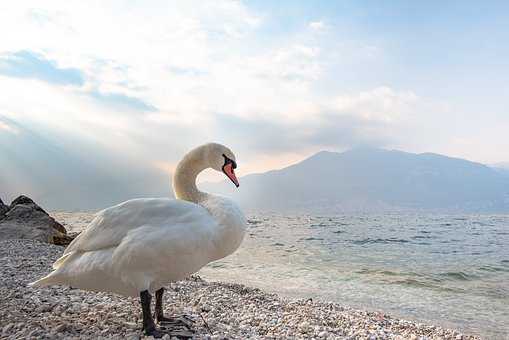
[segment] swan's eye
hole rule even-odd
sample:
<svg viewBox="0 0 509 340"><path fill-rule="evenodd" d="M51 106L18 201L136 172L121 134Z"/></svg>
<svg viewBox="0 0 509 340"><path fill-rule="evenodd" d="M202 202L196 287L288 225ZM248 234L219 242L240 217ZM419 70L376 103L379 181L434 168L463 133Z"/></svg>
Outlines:
<svg viewBox="0 0 509 340"><path fill-rule="evenodd" d="M232 164L232 168L235 169L236 169L237 165L236 162L229 158L224 154L222 156L224 157L225 161L224 166L228 164Z"/></svg>

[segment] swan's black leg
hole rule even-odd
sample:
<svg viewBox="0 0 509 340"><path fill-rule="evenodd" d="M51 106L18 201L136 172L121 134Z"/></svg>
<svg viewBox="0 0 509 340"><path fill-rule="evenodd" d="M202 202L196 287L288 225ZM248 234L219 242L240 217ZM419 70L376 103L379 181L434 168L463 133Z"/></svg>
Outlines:
<svg viewBox="0 0 509 340"><path fill-rule="evenodd" d="M164 288L161 288L155 292L156 297L155 310L155 317L158 323L159 322L167 322L172 320L164 316L163 307L163 300Z"/></svg>
<svg viewBox="0 0 509 340"><path fill-rule="evenodd" d="M160 289L156 290L156 303L155 318L157 322L166 321L164 316L163 307L163 301L164 287Z"/></svg>
<svg viewBox="0 0 509 340"><path fill-rule="evenodd" d="M146 335L152 336L155 338L161 338L163 334L156 328L151 312L151 300L152 296L147 290L140 292L140 296L143 318L143 329Z"/></svg>

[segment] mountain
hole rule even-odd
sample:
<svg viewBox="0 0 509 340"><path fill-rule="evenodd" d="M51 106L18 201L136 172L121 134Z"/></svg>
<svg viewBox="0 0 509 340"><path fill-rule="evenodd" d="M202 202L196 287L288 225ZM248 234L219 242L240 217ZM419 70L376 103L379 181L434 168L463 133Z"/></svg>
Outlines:
<svg viewBox="0 0 509 340"><path fill-rule="evenodd" d="M502 162L500 163L496 163L491 165L491 167L501 169L509 170L509 162Z"/></svg>
<svg viewBox="0 0 509 340"><path fill-rule="evenodd" d="M370 148L359 148L340 153L323 151L289 167L264 173L244 176L240 179L241 185L237 191L229 182L205 183L200 186L208 191L221 193L231 197L240 203L246 210L263 211L299 211L329 213L348 211L365 211L426 210L450 212L509 212L509 175L497 171L485 165L465 160L430 153L416 154L398 151Z"/></svg>
<svg viewBox="0 0 509 340"><path fill-rule="evenodd" d="M507 176L509 176L509 162L503 162L501 163L491 164L490 167L494 169L498 172L503 174Z"/></svg>
<svg viewBox="0 0 509 340"><path fill-rule="evenodd" d="M331 213L346 211L439 210L445 211L498 212L509 212L509 171L463 160L428 153L417 154L368 148L360 148L341 153L329 152L320 152L303 161L283 169L243 176L239 190L229 182L200 184L205 190L224 194L238 201L246 211L263 211ZM58 135L0 116L0 198L9 201L21 194L30 195L47 209L69 210L100 209L131 198L144 197L171 196L168 174L136 160L136 155L128 157L83 141L76 141L75 137Z"/></svg>

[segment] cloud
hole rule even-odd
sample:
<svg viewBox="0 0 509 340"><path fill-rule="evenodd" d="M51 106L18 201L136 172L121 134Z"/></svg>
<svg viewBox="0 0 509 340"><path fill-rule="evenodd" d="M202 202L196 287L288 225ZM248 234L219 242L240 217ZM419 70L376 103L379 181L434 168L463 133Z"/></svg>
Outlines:
<svg viewBox="0 0 509 340"><path fill-rule="evenodd" d="M309 23L309 28L316 31L320 31L325 29L326 27L326 26L323 21L314 21Z"/></svg>
<svg viewBox="0 0 509 340"><path fill-rule="evenodd" d="M300 114L301 119L292 121L273 120L265 118L247 118L224 114L217 114L217 129L221 135L229 136L229 142L241 141L247 151L259 150L268 153L289 152L293 150L341 149L359 146L384 146L398 141L397 132L409 117L415 108L421 105L418 97L410 91L397 91L389 87L380 87L371 90L353 94L343 94L333 97L330 101L318 104L309 112Z"/></svg>
<svg viewBox="0 0 509 340"><path fill-rule="evenodd" d="M0 132L4 131L15 135L19 134L19 130L15 127L10 124L6 123L8 122L2 121L0 119Z"/></svg>
<svg viewBox="0 0 509 340"><path fill-rule="evenodd" d="M51 84L60 85L67 85L80 86L84 84L84 75L80 70L73 68L67 68L59 67L55 61L46 59L43 55L26 50L8 53L3 53L0 57L0 73L9 77L37 79Z"/></svg>
<svg viewBox="0 0 509 340"><path fill-rule="evenodd" d="M387 86L381 86L367 91L363 91L353 94L338 95L333 99L332 108L336 110L340 114L344 113L349 114L355 113L358 118L368 121L384 121L389 122L400 118L404 115L412 112L415 107L413 105L417 103L419 99L416 94L411 91L397 91Z"/></svg>
<svg viewBox="0 0 509 340"><path fill-rule="evenodd" d="M144 112L153 112L157 111L157 108L150 104L145 102L139 98L133 97L119 93L102 93L98 91L94 90L86 93L90 97L104 105L107 105L119 110L125 109L130 110Z"/></svg>
<svg viewBox="0 0 509 340"><path fill-rule="evenodd" d="M293 45L281 47L267 54L251 59L251 66L259 76L273 79L278 78L283 81L293 81L297 80L304 81L310 81L315 80L319 77L322 70L319 59L320 52L319 48L303 44L291 44Z"/></svg>
<svg viewBox="0 0 509 340"><path fill-rule="evenodd" d="M179 76L189 76L194 77L203 76L208 74L208 72L199 69L182 67L175 66L171 66L167 69L173 74Z"/></svg>
<svg viewBox="0 0 509 340"><path fill-rule="evenodd" d="M76 87L81 87L87 82L93 83L94 79L87 79L84 72L76 68L66 68L58 67L57 63L53 60L48 59L43 55L32 51L24 50L23 51L11 52L0 55L0 74L16 78L24 78L37 79L52 85L68 85ZM144 112L152 112L157 111L157 108L141 99L127 94L111 91L102 91L95 89L89 87L81 89L77 91L93 99L102 105L108 106L118 110L128 110ZM121 77L117 75L114 79L116 82L114 88L118 91L126 91L133 92L133 86ZM109 68L121 73L126 71L121 66L115 65L111 67L110 63L97 61L96 64L102 65L103 69ZM101 86L108 88L108 83L102 81ZM108 70L110 77L113 72Z"/></svg>

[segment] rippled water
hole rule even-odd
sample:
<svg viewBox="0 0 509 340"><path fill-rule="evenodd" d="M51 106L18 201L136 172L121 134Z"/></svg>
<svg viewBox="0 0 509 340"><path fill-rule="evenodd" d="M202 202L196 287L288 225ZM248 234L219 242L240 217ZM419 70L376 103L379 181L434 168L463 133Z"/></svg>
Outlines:
<svg viewBox="0 0 509 340"><path fill-rule="evenodd" d="M276 215L250 216L248 234L240 250L226 259L213 263L199 273L209 279L240 282L290 296L311 297L333 301L361 308L382 310L401 317L420 320L453 328L495 339L509 338L509 215L473 215L463 216L392 214L388 215L322 216L280 216Z"/></svg>

